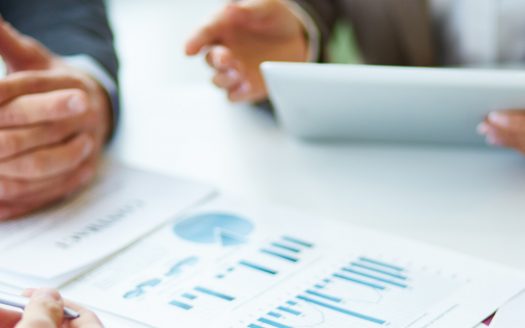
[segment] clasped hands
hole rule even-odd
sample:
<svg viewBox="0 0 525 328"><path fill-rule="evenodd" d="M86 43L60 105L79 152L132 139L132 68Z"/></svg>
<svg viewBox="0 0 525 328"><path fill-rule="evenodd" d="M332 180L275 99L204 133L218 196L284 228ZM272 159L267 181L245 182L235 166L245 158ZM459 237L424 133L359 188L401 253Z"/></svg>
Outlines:
<svg viewBox="0 0 525 328"><path fill-rule="evenodd" d="M265 61L306 61L308 57L308 41L305 29L300 20L292 11L284 0L244 0L226 5L210 22L199 29L188 41L186 45L186 53L191 56L204 52L209 66L214 70L213 83L225 91L231 101L245 101L256 102L267 98L268 94L260 70L260 64ZM518 109L514 108L505 111L493 112L478 126L478 132L486 137L487 143L496 146L514 148L525 155L525 109Z"/></svg>
<svg viewBox="0 0 525 328"><path fill-rule="evenodd" d="M67 65L61 58L53 54L36 41L17 32L7 23L0 20L0 55L6 64L7 76L0 80L0 221L23 215L58 201L88 184L95 174L97 160L110 130L111 117L110 112L111 107L108 95L95 79L84 72Z"/></svg>

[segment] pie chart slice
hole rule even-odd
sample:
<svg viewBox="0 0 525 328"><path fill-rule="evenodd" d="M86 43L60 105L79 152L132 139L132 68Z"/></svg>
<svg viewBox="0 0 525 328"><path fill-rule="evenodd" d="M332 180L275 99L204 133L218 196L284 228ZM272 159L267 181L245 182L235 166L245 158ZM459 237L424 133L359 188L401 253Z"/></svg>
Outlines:
<svg viewBox="0 0 525 328"><path fill-rule="evenodd" d="M179 222L174 225L174 233L179 237L187 241L202 244L218 244L222 246L233 246L245 243L249 234L253 231L254 226L249 220L233 214L223 213L205 213L192 216Z"/></svg>

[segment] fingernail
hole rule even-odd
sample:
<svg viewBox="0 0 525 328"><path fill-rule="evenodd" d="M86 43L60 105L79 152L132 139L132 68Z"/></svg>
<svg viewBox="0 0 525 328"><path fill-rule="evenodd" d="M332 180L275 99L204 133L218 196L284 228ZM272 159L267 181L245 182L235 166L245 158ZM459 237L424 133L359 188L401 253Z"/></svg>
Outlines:
<svg viewBox="0 0 525 328"><path fill-rule="evenodd" d="M249 82L246 82L242 83L238 90L240 94L244 95L245 94L249 93L251 90L251 84Z"/></svg>
<svg viewBox="0 0 525 328"><path fill-rule="evenodd" d="M244 82L232 93L230 97L231 101L244 101L251 89L251 87L249 83L248 82Z"/></svg>
<svg viewBox="0 0 525 328"><path fill-rule="evenodd" d="M476 129L477 133L481 135L486 135L488 133L489 129L488 125L484 122L483 122L479 124Z"/></svg>
<svg viewBox="0 0 525 328"><path fill-rule="evenodd" d="M501 146L502 144L502 142L497 138L493 136L487 136L486 141L487 144L493 146Z"/></svg>
<svg viewBox="0 0 525 328"><path fill-rule="evenodd" d="M213 66L218 69L220 69L223 65L221 58L218 56L214 56L213 61Z"/></svg>
<svg viewBox="0 0 525 328"><path fill-rule="evenodd" d="M489 121L495 124L503 127L507 127L509 124L510 120L508 115L503 114L499 112L491 112L488 116Z"/></svg>
<svg viewBox="0 0 525 328"><path fill-rule="evenodd" d="M232 80L236 81L240 80L240 75L238 71L233 69L229 69L226 73L227 76Z"/></svg>
<svg viewBox="0 0 525 328"><path fill-rule="evenodd" d="M86 111L87 107L85 100L82 96L78 95L74 95L69 98L68 103L68 105L67 103L68 108L71 113L81 113Z"/></svg>

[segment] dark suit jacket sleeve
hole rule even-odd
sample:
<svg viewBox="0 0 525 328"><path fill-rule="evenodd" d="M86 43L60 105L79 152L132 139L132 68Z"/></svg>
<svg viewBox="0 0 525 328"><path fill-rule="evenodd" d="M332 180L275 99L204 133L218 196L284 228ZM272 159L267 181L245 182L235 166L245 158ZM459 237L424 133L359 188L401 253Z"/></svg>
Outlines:
<svg viewBox="0 0 525 328"><path fill-rule="evenodd" d="M38 40L55 53L62 56L84 54L91 57L104 67L109 74L117 81L118 61L113 45L113 36L108 21L105 6L103 0L0 0L0 12L4 19L10 23L21 32Z"/></svg>

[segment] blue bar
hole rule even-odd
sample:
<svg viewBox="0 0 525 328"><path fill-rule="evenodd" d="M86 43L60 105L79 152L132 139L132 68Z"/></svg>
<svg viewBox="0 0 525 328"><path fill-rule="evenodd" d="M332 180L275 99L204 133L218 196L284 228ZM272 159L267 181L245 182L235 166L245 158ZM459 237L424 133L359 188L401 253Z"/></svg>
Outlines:
<svg viewBox="0 0 525 328"><path fill-rule="evenodd" d="M315 288L320 289L324 289L325 287L326 286L319 284L314 285Z"/></svg>
<svg viewBox="0 0 525 328"><path fill-rule="evenodd" d="M334 297L326 294L317 292L312 290L307 290L306 293L328 300L338 303L339 303L343 300L340 298Z"/></svg>
<svg viewBox="0 0 525 328"><path fill-rule="evenodd" d="M347 315L367 321L382 325L386 323L386 321L379 319L366 315L355 312L329 304L315 300L305 296L299 295L301 296L297 296L297 298L307 302L333 310Z"/></svg>
<svg viewBox="0 0 525 328"><path fill-rule="evenodd" d="M267 314L270 316L277 318L280 318L281 316L282 315L276 312L268 312Z"/></svg>
<svg viewBox="0 0 525 328"><path fill-rule="evenodd" d="M261 322L277 328L291 328L293 327L289 326L270 320L265 318L260 318L257 320Z"/></svg>
<svg viewBox="0 0 525 328"><path fill-rule="evenodd" d="M391 276L389 277L397 278L402 280L406 280L408 279L407 277L402 275L389 272L375 268L365 265L358 263L352 262L351 265L357 267L372 271L386 275Z"/></svg>
<svg viewBox="0 0 525 328"><path fill-rule="evenodd" d="M308 242L291 237L287 236L283 236L282 238L287 241L304 247L311 248L314 246L313 244Z"/></svg>
<svg viewBox="0 0 525 328"><path fill-rule="evenodd" d="M325 283L330 283L331 281L331 280L327 278L323 280Z"/></svg>
<svg viewBox="0 0 525 328"><path fill-rule="evenodd" d="M235 298L231 296L221 293L202 287L198 286L199 287L195 287L194 290L212 296L228 301L233 301Z"/></svg>
<svg viewBox="0 0 525 328"><path fill-rule="evenodd" d="M261 249L260 251L263 253L286 260L287 261L293 262L295 263L299 261L299 259L286 255L273 251L266 249Z"/></svg>
<svg viewBox="0 0 525 328"><path fill-rule="evenodd" d="M275 275L279 272L259 265L243 260L239 262L239 264L249 268L257 270L271 275Z"/></svg>
<svg viewBox="0 0 525 328"><path fill-rule="evenodd" d="M284 306L279 306L277 309L281 311L289 313L297 316L301 314L302 313L298 311Z"/></svg>
<svg viewBox="0 0 525 328"><path fill-rule="evenodd" d="M344 275L338 274L334 274L333 276L341 279L353 282L359 284L374 288L375 289L384 290L385 288L386 287L375 284L352 278Z"/></svg>
<svg viewBox="0 0 525 328"><path fill-rule="evenodd" d="M251 324L247 327L250 328L265 328L263 327L255 324Z"/></svg>
<svg viewBox="0 0 525 328"><path fill-rule="evenodd" d="M404 271L404 269L398 266L393 265L389 264L379 261L364 257L360 257L359 260L362 261L374 264L388 268L398 271Z"/></svg>
<svg viewBox="0 0 525 328"><path fill-rule="evenodd" d="M387 279L382 278L377 276L361 272L352 269L346 268L344 268L341 270L351 273L362 276L367 278L372 279L389 284L402 288L406 288L409 287L405 284L400 283Z"/></svg>
<svg viewBox="0 0 525 328"><path fill-rule="evenodd" d="M296 248L276 242L271 243L272 246L282 249L296 253L300 253L301 251L300 249Z"/></svg>
<svg viewBox="0 0 525 328"><path fill-rule="evenodd" d="M185 299L193 300L197 298L197 296L193 294L189 293L186 293L182 294L182 297L187 298Z"/></svg>
<svg viewBox="0 0 525 328"><path fill-rule="evenodd" d="M189 310L192 309L193 306L185 303L174 300L171 300L169 304L173 305L185 310Z"/></svg>
<svg viewBox="0 0 525 328"><path fill-rule="evenodd" d="M292 306L297 305L297 302L290 300L286 302L287 304Z"/></svg>

